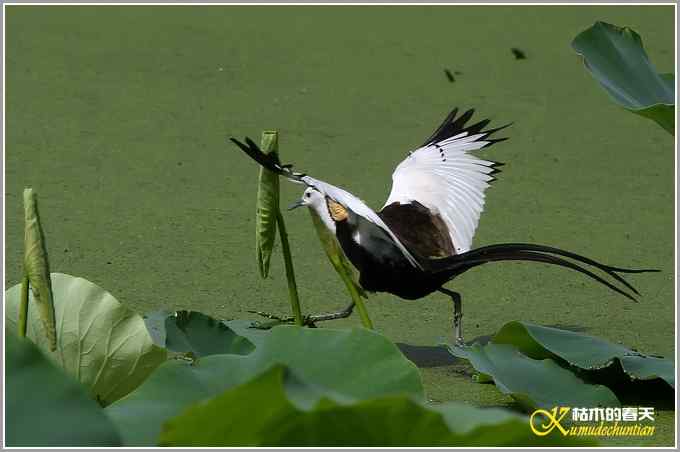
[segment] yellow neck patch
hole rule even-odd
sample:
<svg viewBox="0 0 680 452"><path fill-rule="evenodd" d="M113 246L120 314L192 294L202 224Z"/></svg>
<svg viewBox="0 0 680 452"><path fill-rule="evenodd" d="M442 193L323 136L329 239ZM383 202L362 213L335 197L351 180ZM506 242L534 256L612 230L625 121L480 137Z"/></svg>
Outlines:
<svg viewBox="0 0 680 452"><path fill-rule="evenodd" d="M329 198L326 199L326 200L329 213L332 219L337 222L343 221L347 219L348 213L345 207Z"/></svg>

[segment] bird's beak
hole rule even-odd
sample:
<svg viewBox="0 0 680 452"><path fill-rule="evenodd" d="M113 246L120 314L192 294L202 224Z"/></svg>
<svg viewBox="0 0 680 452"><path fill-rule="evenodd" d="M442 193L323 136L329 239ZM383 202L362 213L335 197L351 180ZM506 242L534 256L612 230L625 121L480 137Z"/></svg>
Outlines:
<svg viewBox="0 0 680 452"><path fill-rule="evenodd" d="M304 205L304 204L303 200L298 200L298 201L290 205L288 208L289 211L295 209Z"/></svg>

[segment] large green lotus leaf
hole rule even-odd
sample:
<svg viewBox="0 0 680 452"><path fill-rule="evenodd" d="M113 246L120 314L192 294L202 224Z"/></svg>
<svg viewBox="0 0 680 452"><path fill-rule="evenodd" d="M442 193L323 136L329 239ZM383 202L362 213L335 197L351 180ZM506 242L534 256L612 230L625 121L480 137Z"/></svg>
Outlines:
<svg viewBox="0 0 680 452"><path fill-rule="evenodd" d="M467 347L456 346L448 348L454 356L469 360L473 367L482 374L482 380L492 379L500 391L509 395L529 410L540 408L549 409L557 406L600 407L613 407L620 406L620 402L611 390L605 386L589 384L567 369L560 366L552 359L530 359L512 345L490 343L484 346L477 344Z"/></svg>
<svg viewBox="0 0 680 452"><path fill-rule="evenodd" d="M271 329L253 328L254 322L250 320L233 319L235 320L228 320L222 321L224 324L237 334L247 339L258 348L271 333Z"/></svg>
<svg viewBox="0 0 680 452"><path fill-rule="evenodd" d="M155 346L141 317L121 304L108 292L91 282L81 278L59 273L51 273L51 280L57 329L57 350L50 353L49 342L43 333L36 306L30 296L27 336L54 362L87 387L92 397L106 405L122 397L137 387L166 357L166 350ZM17 285L6 291L5 312L7 327L16 332L21 285Z"/></svg>
<svg viewBox="0 0 680 452"><path fill-rule="evenodd" d="M519 348L521 352L530 357L537 359L550 358L563 360L573 366L589 371L601 370L605 368L618 368L617 361L625 374L632 380L648 380L661 379L673 387L675 382L674 361L646 355L596 337L580 333L549 327L537 325L527 322L514 321L508 323L501 328L492 339L492 342L500 344L511 344Z"/></svg>
<svg viewBox="0 0 680 452"><path fill-rule="evenodd" d="M144 321L155 344L173 352L190 354L195 357L199 357L217 354L237 354L242 355L250 353L255 347L248 339L236 333L223 322L201 313L193 311L156 311L144 315Z"/></svg>
<svg viewBox="0 0 680 452"><path fill-rule="evenodd" d="M261 277L264 278L268 277L271 256L275 241L279 211L279 180L278 175L262 167L259 171L258 188L256 204L256 250L258 266ZM262 135L261 146L264 153L277 155L278 145L278 134L274 131L265 131Z"/></svg>
<svg viewBox="0 0 680 452"><path fill-rule="evenodd" d="M603 22L596 22L593 26L576 36L571 45L583 57L586 66L595 78L618 104L631 111L654 120L670 133L674 135L674 113L675 83L673 74L658 74L645 52L640 36L630 28L623 28Z"/></svg>
<svg viewBox="0 0 680 452"><path fill-rule="evenodd" d="M5 422L6 445L13 447L23 446L30 447L118 446L122 443L115 427L98 404L87 395L85 388L51 363L30 340L20 338L13 333L9 332L5 335Z"/></svg>
<svg viewBox="0 0 680 452"><path fill-rule="evenodd" d="M191 404L214 396L229 388L245 382L276 364L284 364L305 380L339 394L357 398L373 397L387 394L406 393L418 398L424 398L419 372L413 363L406 359L392 342L377 333L363 329L340 330L303 328L294 326L276 326L249 355L214 355L201 358L192 364L182 360L169 360L158 368L136 391L106 409L119 428L127 445L155 445L163 422L179 413Z"/></svg>
<svg viewBox="0 0 680 452"><path fill-rule="evenodd" d="M555 435L548 437L538 437L531 433L527 419L505 410L476 408L459 404L449 403L433 407L406 395L386 395L364 400L351 399L309 384L286 367L277 365L246 383L228 390L212 399L193 405L166 423L160 438L160 444L167 446L407 446L513 446L540 445L572 445L587 444Z"/></svg>

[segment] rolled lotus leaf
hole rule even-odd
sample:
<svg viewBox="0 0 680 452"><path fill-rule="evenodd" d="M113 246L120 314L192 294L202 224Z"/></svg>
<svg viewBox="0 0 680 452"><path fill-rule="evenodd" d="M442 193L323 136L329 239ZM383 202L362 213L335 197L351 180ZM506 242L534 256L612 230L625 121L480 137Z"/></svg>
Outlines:
<svg viewBox="0 0 680 452"><path fill-rule="evenodd" d="M275 241L277 226L277 216L279 209L279 182L278 175L260 166L256 206L256 249L258 266L261 277L264 278L268 277L271 256ZM274 131L263 131L261 145L263 152L276 155L278 151L278 133Z"/></svg>
<svg viewBox="0 0 680 452"><path fill-rule="evenodd" d="M28 188L23 191L25 223L25 235L24 244L25 248L24 261L24 271L33 294L33 300L38 304L38 311L44 331L47 337L50 351L55 351L57 346L55 318L49 267L44 237L40 221L37 204L37 197L33 189Z"/></svg>

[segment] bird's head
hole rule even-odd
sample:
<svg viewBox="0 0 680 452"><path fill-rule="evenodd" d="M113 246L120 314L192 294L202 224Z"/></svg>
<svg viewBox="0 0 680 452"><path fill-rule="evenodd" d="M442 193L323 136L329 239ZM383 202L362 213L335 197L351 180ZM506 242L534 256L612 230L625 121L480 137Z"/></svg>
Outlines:
<svg viewBox="0 0 680 452"><path fill-rule="evenodd" d="M302 206L306 206L318 212L326 208L325 199L325 195L318 190L313 187L308 187L304 192L301 199L291 205L288 210L292 210Z"/></svg>
<svg viewBox="0 0 680 452"><path fill-rule="evenodd" d="M343 206L326 196L326 194L313 187L308 187L303 194L300 200L292 204L289 208L289 211L302 206L306 206L312 210L312 213L316 214L323 222L329 230L335 232L335 221L339 221L347 217L347 211Z"/></svg>

